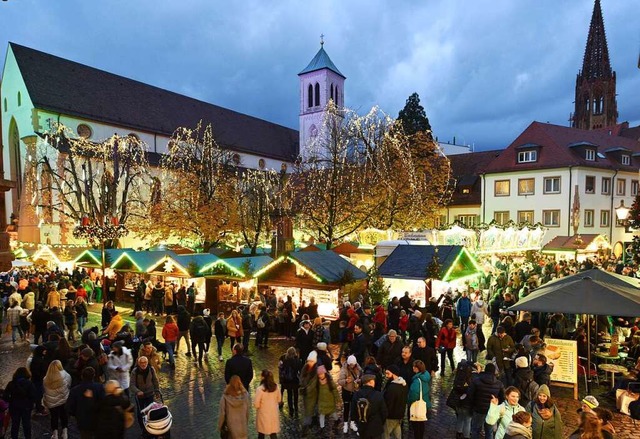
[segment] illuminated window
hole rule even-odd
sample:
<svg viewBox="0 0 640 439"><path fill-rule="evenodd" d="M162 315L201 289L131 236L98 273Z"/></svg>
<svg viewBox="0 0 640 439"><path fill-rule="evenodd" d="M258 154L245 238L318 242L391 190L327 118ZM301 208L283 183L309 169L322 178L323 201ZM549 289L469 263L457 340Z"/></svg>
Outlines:
<svg viewBox="0 0 640 439"><path fill-rule="evenodd" d="M509 196L510 194L510 180L497 180L496 182L495 180L494 190L494 194L496 197L503 196Z"/></svg>
<svg viewBox="0 0 640 439"><path fill-rule="evenodd" d="M528 178L524 179L519 179L518 182L518 195L533 195L535 191L535 179L533 178Z"/></svg>
<svg viewBox="0 0 640 439"><path fill-rule="evenodd" d="M586 209L584 212L584 227L593 227L594 225L594 210L592 209Z"/></svg>
<svg viewBox="0 0 640 439"><path fill-rule="evenodd" d="M494 221L498 224L503 225L510 221L510 212L508 211L495 211L494 214Z"/></svg>
<svg viewBox="0 0 640 439"><path fill-rule="evenodd" d="M560 227L560 210L543 210L542 215L543 220L542 222L544 226L551 227Z"/></svg>
<svg viewBox="0 0 640 439"><path fill-rule="evenodd" d="M530 210L531 211L518 211L518 223L523 224L523 223L527 223L534 224L534 211Z"/></svg>
<svg viewBox="0 0 640 439"><path fill-rule="evenodd" d="M544 179L544 193L547 194L559 194L560 192L560 177L547 177L545 178Z"/></svg>

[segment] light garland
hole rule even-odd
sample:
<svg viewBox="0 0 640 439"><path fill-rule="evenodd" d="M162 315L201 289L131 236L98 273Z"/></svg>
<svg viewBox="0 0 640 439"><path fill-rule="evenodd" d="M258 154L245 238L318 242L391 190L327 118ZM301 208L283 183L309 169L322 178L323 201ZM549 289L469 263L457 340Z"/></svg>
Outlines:
<svg viewBox="0 0 640 439"><path fill-rule="evenodd" d="M128 234L128 230L124 225L120 224L116 225L112 224L106 224L102 225L98 224L91 224L87 225L82 225L76 226L73 230L73 236L77 239L86 239L92 241L102 241L113 240L121 238Z"/></svg>

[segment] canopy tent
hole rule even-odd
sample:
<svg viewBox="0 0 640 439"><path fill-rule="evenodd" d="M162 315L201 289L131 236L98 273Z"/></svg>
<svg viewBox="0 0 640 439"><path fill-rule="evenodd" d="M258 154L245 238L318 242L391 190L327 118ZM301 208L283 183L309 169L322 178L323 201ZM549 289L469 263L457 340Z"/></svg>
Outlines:
<svg viewBox="0 0 640 439"><path fill-rule="evenodd" d="M637 279L608 272L597 268L585 271L550 282L539 288L510 308L515 311L548 312L556 312L580 314L634 316L640 315L640 283Z"/></svg>

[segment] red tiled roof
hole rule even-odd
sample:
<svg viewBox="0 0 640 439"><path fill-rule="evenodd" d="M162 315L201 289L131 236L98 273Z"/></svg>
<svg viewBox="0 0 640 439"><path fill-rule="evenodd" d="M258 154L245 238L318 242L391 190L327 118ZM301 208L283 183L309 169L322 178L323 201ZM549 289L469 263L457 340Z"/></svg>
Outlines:
<svg viewBox="0 0 640 439"><path fill-rule="evenodd" d="M485 172L490 173L524 170L531 170L572 166L579 166L627 170L636 171L640 165L640 159L636 157L632 158L630 165L626 166L622 165L610 155L605 154L605 150L612 148L626 148L632 153L640 153L640 144L637 140L626 137L609 135L607 131L590 131L537 122L533 122L494 160L486 167ZM526 144L535 144L540 145L538 152L538 161L531 163L517 163L518 147ZM588 161L569 145L588 142L598 146L598 153L604 153L606 158L596 157L596 161Z"/></svg>
<svg viewBox="0 0 640 439"><path fill-rule="evenodd" d="M567 249L571 250L580 249L585 249L593 241L601 235L598 234L580 234L581 242L577 243L577 235L569 236L556 236L548 243L543 247L543 251L546 250L552 250Z"/></svg>
<svg viewBox="0 0 640 439"><path fill-rule="evenodd" d="M489 150L448 156L451 166L453 176L456 180L456 188L452 196L449 206L462 205L473 205L481 203L481 191L482 183L479 175L483 173L486 166L499 156L503 150ZM462 193L462 187L470 188L470 193L466 194Z"/></svg>

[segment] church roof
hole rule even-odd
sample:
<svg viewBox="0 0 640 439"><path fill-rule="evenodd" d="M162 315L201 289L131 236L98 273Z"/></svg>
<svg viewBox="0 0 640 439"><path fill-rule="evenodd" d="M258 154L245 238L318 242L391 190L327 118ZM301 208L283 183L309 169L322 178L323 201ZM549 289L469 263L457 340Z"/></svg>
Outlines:
<svg viewBox="0 0 640 439"><path fill-rule="evenodd" d="M326 52L322 45L317 53L305 69L300 72L299 75L316 71L323 69L328 69L346 79L346 77L342 74L331 60Z"/></svg>
<svg viewBox="0 0 640 439"><path fill-rule="evenodd" d="M611 78L613 74L610 61L600 0L595 0L585 52L583 60L583 65L581 75L588 79Z"/></svg>
<svg viewBox="0 0 640 439"><path fill-rule="evenodd" d="M205 124L211 123L217 140L223 147L236 151L287 161L295 160L299 151L299 136L298 131L260 119L124 77L13 43L9 43L34 106L41 109L147 132L170 136L179 127L195 127L200 120Z"/></svg>

